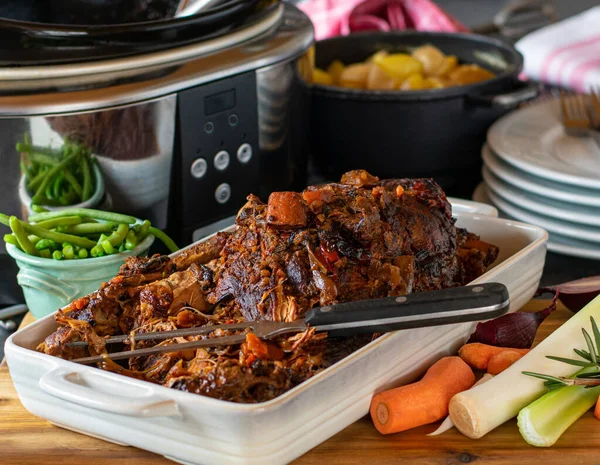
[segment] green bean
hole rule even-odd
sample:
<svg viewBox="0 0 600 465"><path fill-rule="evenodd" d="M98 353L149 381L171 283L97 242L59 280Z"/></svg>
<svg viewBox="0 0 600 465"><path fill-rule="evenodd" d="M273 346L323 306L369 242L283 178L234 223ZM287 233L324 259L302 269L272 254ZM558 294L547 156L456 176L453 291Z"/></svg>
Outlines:
<svg viewBox="0 0 600 465"><path fill-rule="evenodd" d="M9 221L9 216L8 216L4 214L0 213L0 224L4 224L6 226L10 226Z"/></svg>
<svg viewBox="0 0 600 465"><path fill-rule="evenodd" d="M48 184L44 193L44 196L49 199L53 200L57 200L54 195L53 193L52 186L51 184ZM44 197L41 195L36 194L32 199L34 202L38 201Z"/></svg>
<svg viewBox="0 0 600 465"><path fill-rule="evenodd" d="M151 224L149 220L145 220L141 225L138 232L137 230L136 233L137 241L140 242L147 236Z"/></svg>
<svg viewBox="0 0 600 465"><path fill-rule="evenodd" d="M101 245L106 254L113 254L117 252L117 250L115 250L113 246L109 240L106 240L102 242Z"/></svg>
<svg viewBox="0 0 600 465"><path fill-rule="evenodd" d="M171 253L178 251L179 247L175 243L168 235L161 230L154 227L150 226L149 233L152 234L162 242L168 248Z"/></svg>
<svg viewBox="0 0 600 465"><path fill-rule="evenodd" d="M32 204L31 203L30 208L33 212L38 213L48 212L49 210L45 208L42 206L36 204Z"/></svg>
<svg viewBox="0 0 600 465"><path fill-rule="evenodd" d="M67 216L69 217L64 217L49 219L50 220L41 221L35 224L35 226L49 230L61 226L77 225L83 222L81 216Z"/></svg>
<svg viewBox="0 0 600 465"><path fill-rule="evenodd" d="M40 256L44 258L48 258L48 259L52 257L52 252L48 249L42 249L44 250L40 250Z"/></svg>
<svg viewBox="0 0 600 465"><path fill-rule="evenodd" d="M106 255L105 251L102 249L101 248L98 252L97 257L102 257Z"/></svg>
<svg viewBox="0 0 600 465"><path fill-rule="evenodd" d="M48 170L47 171L46 167L42 167L32 180L28 183L27 188L29 192L33 192L34 189L43 181Z"/></svg>
<svg viewBox="0 0 600 465"><path fill-rule="evenodd" d="M28 233L34 234L42 238L50 239L56 242L60 243L65 242L69 242L74 245L82 247L89 248L95 246L96 244L88 239L81 237L57 232L48 230L27 223L21 222L24 228Z"/></svg>
<svg viewBox="0 0 600 465"><path fill-rule="evenodd" d="M34 245L42 239L35 235L28 235L28 238Z"/></svg>
<svg viewBox="0 0 600 465"><path fill-rule="evenodd" d="M112 233L106 240L114 247L118 247L125 240L127 235L129 231L129 225L122 223L118 225L117 230Z"/></svg>
<svg viewBox="0 0 600 465"><path fill-rule="evenodd" d="M39 253L34 244L32 244L25 232L24 225L17 217L11 216L9 220L10 228L11 228L19 243L24 252L30 255L39 256Z"/></svg>
<svg viewBox="0 0 600 465"><path fill-rule="evenodd" d="M29 153L29 160L40 164L45 165L56 166L60 161L59 159L53 156L47 155L42 153L34 152Z"/></svg>
<svg viewBox="0 0 600 465"><path fill-rule="evenodd" d="M73 259L75 255L73 247L71 245L67 245L69 246L63 247L62 252L65 259Z"/></svg>
<svg viewBox="0 0 600 465"><path fill-rule="evenodd" d="M32 172L31 170L22 159L20 162L20 167L22 172L25 176L26 181L32 177Z"/></svg>
<svg viewBox="0 0 600 465"><path fill-rule="evenodd" d="M137 246L138 242L137 238L135 234L134 230L130 230L127 235L126 238L125 243L125 247L127 250L131 250L135 248Z"/></svg>
<svg viewBox="0 0 600 465"><path fill-rule="evenodd" d="M22 249L15 235L13 234L5 234L4 237L4 241L7 243L11 244L21 250L23 250Z"/></svg>
<svg viewBox="0 0 600 465"><path fill-rule="evenodd" d="M55 150L49 148L31 145L30 143L26 142L23 143L19 141L16 145L16 150L19 152L25 152L30 153L34 152L47 155L61 157L63 152Z"/></svg>
<svg viewBox="0 0 600 465"><path fill-rule="evenodd" d="M103 250L101 246L100 245L96 245L90 249L90 255L93 257L97 257L100 250Z"/></svg>
<svg viewBox="0 0 600 465"><path fill-rule="evenodd" d="M65 158L59 163L48 171L41 184L38 188L33 198L35 202L35 197L41 195L45 190L51 179L65 167L74 160L76 159L77 155L72 155Z"/></svg>
<svg viewBox="0 0 600 465"><path fill-rule="evenodd" d="M63 259L63 255L61 251L59 250L55 250L52 254L52 258L56 260L61 260Z"/></svg>
<svg viewBox="0 0 600 465"><path fill-rule="evenodd" d="M64 206L73 205L71 204L77 203L78 199L78 197L76 193L70 187L69 189L59 200L60 204Z"/></svg>
<svg viewBox="0 0 600 465"><path fill-rule="evenodd" d="M132 224L136 222L136 219L132 216L98 210L83 208L71 208L50 212L31 215L29 219L32 221L37 222L60 217L69 216L75 216L75 215L108 221L118 223Z"/></svg>
<svg viewBox="0 0 600 465"><path fill-rule="evenodd" d="M84 223L68 226L63 231L70 234L79 235L85 235L99 233L107 233L111 232L117 225L117 223L108 222L104 223Z"/></svg>
<svg viewBox="0 0 600 465"><path fill-rule="evenodd" d="M78 253L79 258L83 259L88 257L88 253L87 249L83 248L79 250Z"/></svg>
<svg viewBox="0 0 600 465"><path fill-rule="evenodd" d="M82 194L81 198L84 202L88 200L92 195L92 189L93 191L92 182L92 178L88 159L85 153L82 157L81 165L83 172L83 181Z"/></svg>
<svg viewBox="0 0 600 465"><path fill-rule="evenodd" d="M63 182L64 178L64 177L63 173L58 173L54 180L52 188L54 196L54 198L59 199L61 196L61 183Z"/></svg>
<svg viewBox="0 0 600 465"><path fill-rule="evenodd" d="M51 199L47 197L44 195L41 196L31 199L38 203L43 203L44 205L51 206L61 206L60 202L55 199Z"/></svg>
<svg viewBox="0 0 600 465"><path fill-rule="evenodd" d="M81 185L71 171L67 168L66 167L63 171L64 177L66 181L70 184L79 197L80 198L82 198L82 189Z"/></svg>

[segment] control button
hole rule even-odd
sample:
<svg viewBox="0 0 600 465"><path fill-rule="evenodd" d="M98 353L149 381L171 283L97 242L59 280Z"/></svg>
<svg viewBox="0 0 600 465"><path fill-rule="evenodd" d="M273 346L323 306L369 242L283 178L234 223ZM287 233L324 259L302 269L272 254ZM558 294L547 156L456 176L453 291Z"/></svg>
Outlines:
<svg viewBox="0 0 600 465"><path fill-rule="evenodd" d="M202 178L206 174L208 166L207 161L203 158L197 158L192 164L190 170L193 177L198 179Z"/></svg>
<svg viewBox="0 0 600 465"><path fill-rule="evenodd" d="M204 128L205 132L208 134L209 134L213 133L214 129L214 124L210 121L209 121L205 123Z"/></svg>
<svg viewBox="0 0 600 465"><path fill-rule="evenodd" d="M215 192L215 198L218 203L223 204L224 204L230 199L231 195L231 188L229 184L225 183L223 183L218 186Z"/></svg>
<svg viewBox="0 0 600 465"><path fill-rule="evenodd" d="M247 143L244 143L238 148L237 155L238 160L242 163L248 163L252 157L253 153L253 151L251 145Z"/></svg>
<svg viewBox="0 0 600 465"><path fill-rule="evenodd" d="M226 169L229 166L230 160L229 152L222 150L215 155L214 160L214 165L217 170L222 171Z"/></svg>
<svg viewBox="0 0 600 465"><path fill-rule="evenodd" d="M239 120L237 115L235 114L231 114L228 118L228 122L231 127L232 125L232 127L237 125Z"/></svg>

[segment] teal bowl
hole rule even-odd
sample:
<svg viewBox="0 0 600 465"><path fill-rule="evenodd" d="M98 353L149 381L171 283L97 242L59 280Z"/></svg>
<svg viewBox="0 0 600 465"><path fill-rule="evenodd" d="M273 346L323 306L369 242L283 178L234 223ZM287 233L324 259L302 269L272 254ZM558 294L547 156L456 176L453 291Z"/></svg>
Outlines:
<svg viewBox="0 0 600 465"><path fill-rule="evenodd" d="M8 253L16 262L18 266L17 282L22 288L27 306L34 317L39 318L46 316L65 306L74 300L97 290L101 284L115 277L128 256L146 256L155 239L154 235L148 235L140 244L130 251L102 257L73 260L57 260L38 257L26 254L11 244L6 244L6 249Z"/></svg>

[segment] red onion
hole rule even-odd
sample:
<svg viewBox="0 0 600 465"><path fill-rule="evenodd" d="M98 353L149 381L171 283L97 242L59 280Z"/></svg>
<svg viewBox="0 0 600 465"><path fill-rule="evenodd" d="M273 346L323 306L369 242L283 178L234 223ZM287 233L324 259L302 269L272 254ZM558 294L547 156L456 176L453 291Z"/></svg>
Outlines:
<svg viewBox="0 0 600 465"><path fill-rule="evenodd" d="M558 296L558 291L554 297L550 306L538 312L518 312L510 313L489 321L478 324L475 331L471 336L468 342L470 343L477 342L500 347L521 348L530 348L533 343L537 330L540 325L551 312L555 310Z"/></svg>
<svg viewBox="0 0 600 465"><path fill-rule="evenodd" d="M478 324L475 331L471 336L468 342L478 342L501 347L522 348L530 348L533 343L537 329L549 314L556 309L557 298L571 311L576 312L582 308L595 297L600 294L600 276L594 276L538 289L536 296L549 292L555 293L551 304L546 309L536 312L519 312L511 313L489 321Z"/></svg>
<svg viewBox="0 0 600 465"><path fill-rule="evenodd" d="M570 311L577 312L598 295L600 295L600 276L594 276L547 287L540 289L541 291L558 292L560 300Z"/></svg>

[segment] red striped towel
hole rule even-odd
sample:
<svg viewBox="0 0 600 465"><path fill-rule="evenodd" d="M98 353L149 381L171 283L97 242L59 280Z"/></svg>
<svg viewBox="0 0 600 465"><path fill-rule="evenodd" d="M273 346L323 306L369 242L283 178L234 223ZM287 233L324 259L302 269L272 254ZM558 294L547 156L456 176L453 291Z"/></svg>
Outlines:
<svg viewBox="0 0 600 465"><path fill-rule="evenodd" d="M515 45L525 58L524 69L525 74L536 80L582 92L600 88L600 7L595 7L576 16L545 27L527 35Z"/></svg>
<svg viewBox="0 0 600 465"><path fill-rule="evenodd" d="M430 0L311 0L298 4L300 8L310 17L314 25L317 40L339 35L343 35L362 30L377 30L386 31L390 30L413 29L425 31L443 31L447 32L468 31L463 25Z"/></svg>

